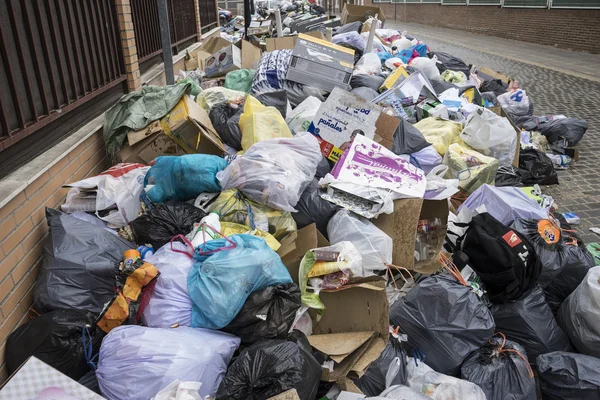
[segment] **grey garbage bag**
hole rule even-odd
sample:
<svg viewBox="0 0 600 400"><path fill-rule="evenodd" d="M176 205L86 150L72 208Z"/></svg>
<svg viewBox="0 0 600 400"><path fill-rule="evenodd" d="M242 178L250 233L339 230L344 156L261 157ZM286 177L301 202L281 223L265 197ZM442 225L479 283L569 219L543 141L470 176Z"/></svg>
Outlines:
<svg viewBox="0 0 600 400"><path fill-rule="evenodd" d="M360 33L363 24L364 23L360 21L356 21L354 22L348 23L338 28L335 32L333 36L344 33L355 31Z"/></svg>
<svg viewBox="0 0 600 400"><path fill-rule="evenodd" d="M394 384L405 385L407 381L407 376L406 365L408 361L407 355L403 345L399 340L391 336L386 346L378 358L372 362L365 372L364 375L354 381L357 387L367 396L377 396L386 389L386 377L392 363L398 358L399 364L399 371L394 380Z"/></svg>
<svg viewBox="0 0 600 400"><path fill-rule="evenodd" d="M484 392L488 400L537 400L536 384L533 373L527 360L525 350L518 344L501 337L494 337L482 348L474 352L466 359L461 368L461 377L479 386Z"/></svg>
<svg viewBox="0 0 600 400"><path fill-rule="evenodd" d="M298 212L292 213L292 217L296 222L298 229L302 228L316 222L318 230L324 234L327 232L327 224L340 207L320 197L319 185L317 179L313 179L312 181L304 191L296 205Z"/></svg>
<svg viewBox="0 0 600 400"><path fill-rule="evenodd" d="M530 364L535 365L535 361L538 355L554 351L573 351L572 347L568 337L558 325L548 305L545 301L543 290L537 286L515 302L492 306L491 311L493 315L497 331L505 334L508 339L517 342L525 348Z"/></svg>
<svg viewBox="0 0 600 400"><path fill-rule="evenodd" d="M470 74L470 69L468 65L461 59L447 53L441 52L431 52L426 55L430 58L437 56L438 62L436 65L440 73L446 70L459 71L464 73L468 78Z"/></svg>
<svg viewBox="0 0 600 400"><path fill-rule="evenodd" d="M351 87L353 88L366 87L378 91L385 79L383 76L377 75L358 74L352 76L350 83Z"/></svg>
<svg viewBox="0 0 600 400"><path fill-rule="evenodd" d="M574 146L582 139L588 127L587 121L574 118L562 118L549 121L541 125L540 132L547 138L550 143L556 142L564 138L567 140L567 146Z"/></svg>
<svg viewBox="0 0 600 400"><path fill-rule="evenodd" d="M557 317L559 324L565 331L578 351L585 354L600 358L600 266L589 269L584 279L574 292L567 298L561 306L558 312Z"/></svg>
<svg viewBox="0 0 600 400"><path fill-rule="evenodd" d="M229 145L233 148L238 151L242 150L241 143L242 134L239 125L240 118L243 113L243 107L241 107L235 114L228 119L227 124L229 131L231 135L225 143Z"/></svg>
<svg viewBox="0 0 600 400"><path fill-rule="evenodd" d="M237 124L239 120L233 126L228 122L237 114L241 115L243 111L243 107L233 106L226 103L220 103L212 107L209 114L210 119L215 129L224 143L237 150L241 150L241 132Z"/></svg>
<svg viewBox="0 0 600 400"><path fill-rule="evenodd" d="M400 117L400 123L394 134L392 147L391 151L398 155L415 153L431 145L424 137L422 133L415 127L407 121Z"/></svg>
<svg viewBox="0 0 600 400"><path fill-rule="evenodd" d="M351 93L364 99L369 102L371 101L379 95L379 93L375 90L369 87L357 87L353 89L352 88Z"/></svg>
<svg viewBox="0 0 600 400"><path fill-rule="evenodd" d="M581 354L562 352L553 352L538 356L537 361L537 368L542 396L543 400L600 400L600 359L594 357Z"/></svg>
<svg viewBox="0 0 600 400"><path fill-rule="evenodd" d="M394 326L399 326L401 332L408 335L408 346L419 350L425 354L427 364L435 370L444 374L456 376L460 373L460 367L465 358L473 351L482 347L492 336L496 328L490 311L480 300L471 288L463 285L450 275L434 275L425 278L421 281L403 297L394 303L390 309L390 323Z"/></svg>
<svg viewBox="0 0 600 400"><path fill-rule="evenodd" d="M115 277L119 274L119 265L123 258L123 252L137 246L102 228L47 207L46 216L50 231L44 246L42 267L34 291L34 301L33 308L40 313L61 309L75 309L97 313L101 312L105 304L114 298Z"/></svg>
<svg viewBox="0 0 600 400"><path fill-rule="evenodd" d="M552 221L545 219L540 220L530 219L517 219L511 225L511 227L524 235L534 247L534 251L538 256L542 265L542 269L537 281L538 285L544 288L559 274L564 267L563 259L566 245L559 229Z"/></svg>

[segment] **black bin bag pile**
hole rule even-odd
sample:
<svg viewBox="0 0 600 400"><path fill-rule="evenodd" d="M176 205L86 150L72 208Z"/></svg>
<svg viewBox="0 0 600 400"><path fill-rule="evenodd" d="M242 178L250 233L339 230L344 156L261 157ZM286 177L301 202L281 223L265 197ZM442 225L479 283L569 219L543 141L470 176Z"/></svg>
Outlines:
<svg viewBox="0 0 600 400"><path fill-rule="evenodd" d="M350 23L341 25L334 19L302 27L326 32L324 24L333 25L331 44L297 35L294 27L324 11L293 0L281 2L282 22L293 38L250 37L239 42L240 19L222 25L221 38L202 45L232 43L245 56L262 40L266 46L251 60L257 70L239 68L215 77L206 70L224 60L208 59L173 87L148 89L118 102L106 115L107 147L114 151L113 130L132 141L119 153L125 160L99 175L71 184L63 211L47 209L48 235L44 242L43 261L33 291L32 318L9 333L4 356L8 373L14 373L33 356L109 400L172 400L179 393L192 400L334 400L364 398L368 400L538 400L571 399L600 400L600 268L597 260L562 214L568 212L546 194L546 185L556 185L573 163L589 124L575 115L535 115L536 88L517 87L523 79L475 65L387 25L379 26L369 54L367 43L374 10L354 4ZM140 104L155 104L158 92L161 104L184 104L188 115L171 127L177 107L152 117L163 129L135 144L125 125L138 116ZM318 46L343 59L344 74L317 77L301 57L313 57L318 64L330 59Z"/></svg>

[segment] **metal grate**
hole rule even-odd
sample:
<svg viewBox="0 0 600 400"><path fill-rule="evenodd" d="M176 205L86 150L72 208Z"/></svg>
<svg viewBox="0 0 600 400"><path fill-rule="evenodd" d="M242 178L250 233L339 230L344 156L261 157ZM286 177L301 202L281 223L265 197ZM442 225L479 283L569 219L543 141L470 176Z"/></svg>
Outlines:
<svg viewBox="0 0 600 400"><path fill-rule="evenodd" d="M504 7L510 7L531 8L546 8L548 5L548 0L504 0Z"/></svg>
<svg viewBox="0 0 600 400"><path fill-rule="evenodd" d="M0 151L10 146L87 101L125 80L125 72L119 35L116 11L112 0L5 0L0 2L0 88L0 140Z"/></svg>
<svg viewBox="0 0 600 400"><path fill-rule="evenodd" d="M600 8L600 0L552 0L552 8Z"/></svg>
<svg viewBox="0 0 600 400"><path fill-rule="evenodd" d="M202 33L206 33L217 26L217 13L216 2L212 0L200 0L199 3L200 15L201 25L201 29Z"/></svg>

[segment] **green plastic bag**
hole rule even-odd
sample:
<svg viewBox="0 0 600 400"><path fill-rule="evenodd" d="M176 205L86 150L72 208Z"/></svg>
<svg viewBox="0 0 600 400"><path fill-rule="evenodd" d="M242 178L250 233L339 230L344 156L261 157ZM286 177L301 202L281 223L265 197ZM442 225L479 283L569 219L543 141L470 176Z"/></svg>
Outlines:
<svg viewBox="0 0 600 400"><path fill-rule="evenodd" d="M190 83L191 85L191 90L189 94L195 99L198 94L200 94L201 90L202 90L200 86L191 78L187 78L183 79L176 82L176 84L183 84Z"/></svg>
<svg viewBox="0 0 600 400"><path fill-rule="evenodd" d="M229 89L241 91L248 93L251 89L253 79L257 71L253 69L241 69L227 73L224 84L224 87Z"/></svg>

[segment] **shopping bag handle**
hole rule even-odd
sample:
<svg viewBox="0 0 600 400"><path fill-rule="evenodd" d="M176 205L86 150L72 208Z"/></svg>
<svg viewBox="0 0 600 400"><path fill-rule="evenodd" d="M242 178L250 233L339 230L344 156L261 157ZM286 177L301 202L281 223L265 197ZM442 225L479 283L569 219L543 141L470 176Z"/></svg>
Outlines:
<svg viewBox="0 0 600 400"><path fill-rule="evenodd" d="M214 232L218 233L222 237L231 245L222 247L212 250L202 251L199 247L197 252L201 255L206 255L213 254L220 251L234 249L237 247L236 243L227 237L221 232L212 226L206 223L202 223L201 225L203 237L204 242L206 242L206 232L204 228L210 228Z"/></svg>
<svg viewBox="0 0 600 400"><path fill-rule="evenodd" d="M180 234L179 234L175 236L170 240L171 251L175 252L176 253L184 254L190 258L193 258L194 248L192 244L184 235ZM173 248L173 242L178 239L181 239L186 246L186 250L180 250ZM191 248L191 255L188 249L188 248Z"/></svg>

